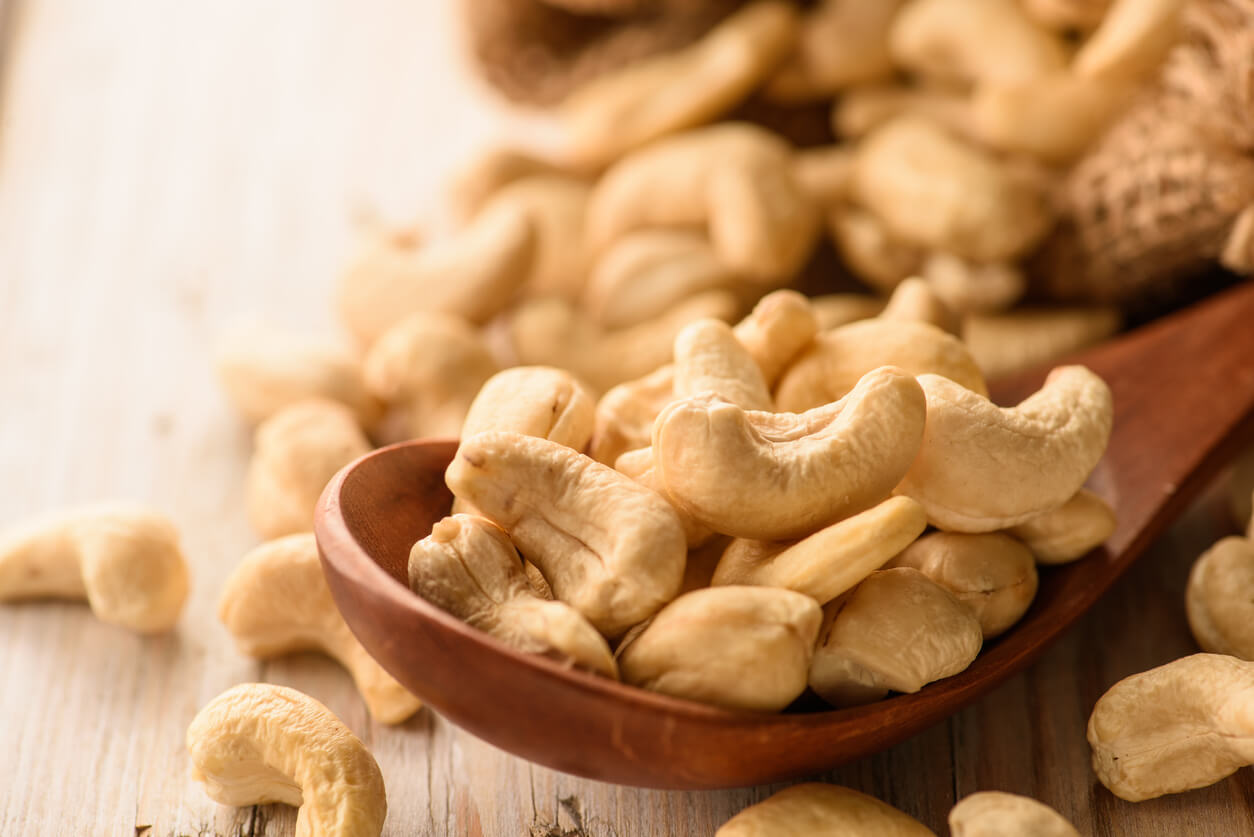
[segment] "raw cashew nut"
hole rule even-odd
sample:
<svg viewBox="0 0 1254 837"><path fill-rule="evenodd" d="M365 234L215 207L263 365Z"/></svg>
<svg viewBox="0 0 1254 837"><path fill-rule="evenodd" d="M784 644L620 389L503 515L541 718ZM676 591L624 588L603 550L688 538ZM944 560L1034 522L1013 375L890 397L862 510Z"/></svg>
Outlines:
<svg viewBox="0 0 1254 837"><path fill-rule="evenodd" d="M881 321L899 321L928 323L951 334L957 334L961 326L960 319L951 307L939 297L925 280L917 277L909 277L899 283L878 316Z"/></svg>
<svg viewBox="0 0 1254 837"><path fill-rule="evenodd" d="M1130 100L1134 91L1129 84L1082 77L1070 74L1058 74L1017 82L987 82L977 86L972 99L970 133L985 145L1004 152L1029 154L1047 162L1062 163L1080 156L1122 110L1122 105Z"/></svg>
<svg viewBox="0 0 1254 837"><path fill-rule="evenodd" d="M0 601L46 598L85 600L98 619L142 634L169 631L177 622L188 593L188 572L176 529L167 518L141 507L120 505L82 508L11 528L0 535Z"/></svg>
<svg viewBox="0 0 1254 837"><path fill-rule="evenodd" d="M794 360L777 384L774 393L777 409L798 412L814 408L845 396L867 372L882 365L892 365L911 375L933 373L953 380L966 389L982 394L987 392L982 374L964 345L955 337L928 323L897 320L874 319L849 324L818 335L810 346Z"/></svg>
<svg viewBox="0 0 1254 837"><path fill-rule="evenodd" d="M971 313L1000 311L1012 307L1027 290L1027 279L1018 265L1002 262L975 264L950 253L933 251L923 263L920 273L930 289L952 311L963 315Z"/></svg>
<svg viewBox="0 0 1254 837"><path fill-rule="evenodd" d="M629 477L644 486L656 492L668 501L674 509L680 521L689 550L708 544L715 537L717 533L686 510L669 495L657 469L653 465L653 456L651 446L626 452L618 457L614 464L615 470Z"/></svg>
<svg viewBox="0 0 1254 837"><path fill-rule="evenodd" d="M810 303L820 331L825 332L853 322L877 317L886 305L886 301L880 297L864 293L836 293L811 298Z"/></svg>
<svg viewBox="0 0 1254 837"><path fill-rule="evenodd" d="M815 205L824 209L830 209L843 203L848 197L852 175L854 158L852 149L845 143L814 148L800 149L795 153L792 171L795 181ZM848 4L863 8L864 4Z"/></svg>
<svg viewBox="0 0 1254 837"><path fill-rule="evenodd" d="M853 191L859 202L880 217L892 233L907 241L935 249L946 250L977 262L1011 261L1026 253L1046 235L1053 221L1046 191L1037 183L1023 177L976 146L966 142L926 119L904 115L878 128L859 144L853 179Z"/></svg>
<svg viewBox="0 0 1254 837"><path fill-rule="evenodd" d="M373 718L388 724L402 723L422 706L421 701L405 689L366 652L346 624L334 602L321 567L317 545L312 533L301 533L273 540L250 551L227 579L218 601L218 617L232 635L241 652L251 657L265 659L306 650L318 650L337 660L351 675Z"/></svg>
<svg viewBox="0 0 1254 837"><path fill-rule="evenodd" d="M343 275L338 292L339 313L349 330L365 345L369 345L392 326L414 312L454 314L476 324L485 322L505 308L529 275L536 248L536 233L528 217L511 206L500 210L480 212L462 231L444 241L416 247L383 235L369 241Z"/></svg>
<svg viewBox="0 0 1254 837"><path fill-rule="evenodd" d="M755 585L785 588L808 595L822 605L851 589L916 539L926 528L926 517L921 506L908 498L892 497L867 510L826 527L794 544L742 539L733 540L721 557L710 581L711 585Z"/></svg>
<svg viewBox="0 0 1254 837"><path fill-rule="evenodd" d="M1112 421L1112 401L1109 387L1096 375L1080 365L1054 368L1041 389L1014 408L999 408L989 400L939 375L924 374L917 378L927 397L927 422L920 451L896 491L916 499L925 507L931 524L950 531L986 532L1015 526L1066 502L1076 493L1100 459L1109 438Z"/></svg>
<svg viewBox="0 0 1254 837"><path fill-rule="evenodd" d="M247 470L245 488L245 509L253 528L265 539L311 530L315 508L324 487L341 468L371 450L371 445L348 408L332 401L313 400L296 403L279 411L258 426L254 436L254 451Z"/></svg>
<svg viewBox="0 0 1254 837"><path fill-rule="evenodd" d="M1107 539L1113 533L1117 522L1112 508L1100 497L1087 489L1082 489L1060 506L1007 529L1008 533L1024 543L1040 564L1051 565L1064 563L1080 558Z"/></svg>
<svg viewBox="0 0 1254 837"><path fill-rule="evenodd" d="M594 189L588 211L588 234L594 248L602 250L627 233L647 227L687 227L706 224L710 242L725 266L745 278L770 282L792 278L808 257L818 232L818 212L792 176L792 148L781 138L761 128L743 123L724 123L661 140L625 158L607 171Z"/></svg>
<svg viewBox="0 0 1254 837"><path fill-rule="evenodd" d="M1028 797L997 791L971 793L951 809L948 820L952 837L1065 837L1080 837L1079 832L1058 812L1046 805Z"/></svg>
<svg viewBox="0 0 1254 837"><path fill-rule="evenodd" d="M259 423L288 405L312 398L324 398L342 403L355 412L362 427L371 427L381 414L381 404L367 392L360 361L347 352L259 325L244 325L231 330L218 341L215 352L215 366L219 380L232 404L251 423Z"/></svg>
<svg viewBox="0 0 1254 837"><path fill-rule="evenodd" d="M807 596L777 588L728 586L697 590L680 596L655 615L647 627L619 649L618 660L624 682L661 693L728 708L768 712L782 710L805 690L807 673L822 614L817 604Z"/></svg>
<svg viewBox="0 0 1254 837"><path fill-rule="evenodd" d="M815 313L806 297L796 291L784 289L772 292L762 297L748 315L733 328L734 334L758 365L768 387L774 386L779 377L800 351L810 344L819 327Z"/></svg>
<svg viewBox="0 0 1254 837"><path fill-rule="evenodd" d="M970 97L943 87L921 87L907 86L898 82L889 82L855 87L845 93L834 103L831 116L833 130L838 137L847 140L857 140L883 125L903 115L927 119L959 135L966 135L972 125Z"/></svg>
<svg viewBox="0 0 1254 837"><path fill-rule="evenodd" d="M708 318L691 322L678 333L674 346L674 391L677 399L711 391L720 398L747 410L772 411L773 403L760 368L744 346L739 342L730 326L722 321Z"/></svg>
<svg viewBox="0 0 1254 837"><path fill-rule="evenodd" d="M1094 344L1114 334L1121 328L1123 319L1120 310L1114 307L1025 308L1000 313L970 314L963 318L962 337L976 363L987 377L993 378L1054 361L1066 355Z"/></svg>
<svg viewBox="0 0 1254 837"><path fill-rule="evenodd" d="M900 0L866 3L859 0L822 0L803 17L797 44L789 60L778 71L766 87L766 96L785 102L828 98L849 86L891 77L895 70L888 46L888 35L892 20L902 4Z"/></svg>
<svg viewBox="0 0 1254 837"><path fill-rule="evenodd" d="M195 779L204 784L207 795L220 804L242 807L276 802L299 807L295 837L378 837L382 832L387 806L383 779L377 763L363 743L324 705L293 688L250 682L230 688L205 706L188 727L186 740Z"/></svg>
<svg viewBox="0 0 1254 837"><path fill-rule="evenodd" d="M450 181L448 190L450 201L457 216L464 220L474 217L492 197L511 184L527 178L552 176L567 177L573 176L560 166L529 151L505 147L496 147L480 152L455 172Z"/></svg>
<svg viewBox="0 0 1254 837"><path fill-rule="evenodd" d="M775 540L802 536L884 500L913 460L924 421L925 406L915 379L890 366L869 372L844 399L801 414L753 413L706 395L673 402L657 417L653 433L653 460L670 497L686 511L716 531L746 538Z"/></svg>
<svg viewBox="0 0 1254 837"><path fill-rule="evenodd" d="M806 783L793 786L778 792L761 802L744 809L718 829L714 837L793 837L798 834L814 837L935 837L935 833L910 816L872 797L845 787L821 783Z"/></svg>
<svg viewBox="0 0 1254 837"><path fill-rule="evenodd" d="M893 235L878 217L854 206L846 205L833 210L827 215L831 238L842 261L857 277L874 290L885 294L889 293L905 278L917 272L924 258L922 249Z"/></svg>
<svg viewBox="0 0 1254 837"><path fill-rule="evenodd" d="M539 296L554 294L573 300L580 296L592 260L583 235L590 186L585 181L569 176L549 175L524 178L509 184L492 197L483 211L488 214L515 214L526 218L534 233L534 249L524 288L528 294Z"/></svg>
<svg viewBox="0 0 1254 837"><path fill-rule="evenodd" d="M1000 533L967 534L963 533L935 532L916 541L884 565L885 569L908 567L918 570L969 608L979 622L983 638L987 640L1003 633L1019 620L1029 607L1037 591L1038 577L1032 552L1015 539Z"/></svg>
<svg viewBox="0 0 1254 837"><path fill-rule="evenodd" d="M445 477L455 496L468 502L505 530L524 556L540 569L557 598L573 606L606 636L615 637L653 614L678 593L687 549L682 528L674 510L661 496L618 472L558 443L514 433L491 432L464 439Z"/></svg>
<svg viewBox="0 0 1254 837"><path fill-rule="evenodd" d="M1185 657L1117 682L1096 703L1088 723L1087 736L1092 752L1092 764L1098 779L1119 798L1135 802L1210 785L1254 761L1254 726L1249 713L1254 696L1254 663L1227 656L1203 653Z"/></svg>
<svg viewBox="0 0 1254 837"><path fill-rule="evenodd" d="M585 84L562 103L559 115L567 133L566 157L578 166L600 166L658 138L709 122L742 100L781 62L795 41L799 15L793 5L777 0L762 0L748 5L727 18L690 47L649 58Z"/></svg>
<svg viewBox="0 0 1254 837"><path fill-rule="evenodd" d="M519 366L499 372L485 382L471 405L462 428L462 434L467 438L482 432L504 430L547 439L580 452L586 448L593 432L595 405L592 395L574 376L562 369L540 366Z"/></svg>
<svg viewBox="0 0 1254 837"><path fill-rule="evenodd" d="M668 364L641 378L617 385L606 392L597 404L593 437L588 451L590 456L603 464L614 465L622 454L650 446L653 423L662 409L674 399L674 367Z"/></svg>
<svg viewBox="0 0 1254 837"><path fill-rule="evenodd" d="M1186 590L1186 611L1191 631L1198 644L1204 651L1234 656L1246 660L1254 659L1254 543L1243 537L1228 537L1220 540L1198 558L1191 570Z"/></svg>
<svg viewBox="0 0 1254 837"><path fill-rule="evenodd" d="M1137 81L1148 78L1159 68L1164 58L1181 33L1180 19L1185 0L1114 0L1101 23L1076 54L1073 63L1073 70L1078 76L1092 80Z"/></svg>
<svg viewBox="0 0 1254 837"><path fill-rule="evenodd" d="M824 608L824 620L809 677L810 687L836 708L870 702L884 697L888 691L915 693L926 684L961 672L977 657L983 640L979 623L968 607L915 569L904 567L874 572L846 596L833 601Z"/></svg>
<svg viewBox="0 0 1254 837"><path fill-rule="evenodd" d="M582 615L564 602L547 600L533 593L524 571L523 562L505 532L484 518L461 514L445 518L434 525L431 534L414 545L409 556L408 573L410 588L433 604L520 651L537 654L617 680L617 667L605 640Z"/></svg>
<svg viewBox="0 0 1254 837"><path fill-rule="evenodd" d="M480 388L499 368L482 336L463 319L454 315L420 311L407 317L387 330L370 349L364 365L365 382L375 396L402 411L405 428L411 438L458 435L468 410Z"/></svg>

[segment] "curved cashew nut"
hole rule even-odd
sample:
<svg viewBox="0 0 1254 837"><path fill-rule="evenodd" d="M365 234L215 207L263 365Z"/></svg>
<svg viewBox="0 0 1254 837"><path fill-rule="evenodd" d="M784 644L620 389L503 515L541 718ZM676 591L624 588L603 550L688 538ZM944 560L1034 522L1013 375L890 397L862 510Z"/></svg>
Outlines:
<svg viewBox="0 0 1254 837"><path fill-rule="evenodd" d="M1181 12L1185 4L1182 0L1115 0L1097 28L1076 54L1073 61L1073 71L1079 77L1095 80L1139 81L1152 75L1160 66L1163 58L1179 37Z"/></svg>
<svg viewBox="0 0 1254 837"><path fill-rule="evenodd" d="M985 791L968 795L951 809L948 819L952 837L1074 837L1080 837L1079 832L1058 812L1046 805L1028 797L997 791Z"/></svg>
<svg viewBox="0 0 1254 837"><path fill-rule="evenodd" d="M961 327L960 319L951 307L936 294L926 281L917 277L908 277L898 284L878 317L883 321L921 322L933 325L951 334L958 334Z"/></svg>
<svg viewBox="0 0 1254 837"><path fill-rule="evenodd" d="M155 633L170 630L178 620L188 592L188 573L177 530L167 518L139 506L104 506L79 509L12 528L0 535L0 601L40 598L85 599L98 619L140 633Z"/></svg>
<svg viewBox="0 0 1254 837"><path fill-rule="evenodd" d="M921 267L921 275L932 292L952 311L963 314L999 311L1010 308L1027 290L1027 279L1019 266L1006 262L976 264L949 253L936 251L931 253Z"/></svg>
<svg viewBox="0 0 1254 837"><path fill-rule="evenodd" d="M831 239L843 264L849 268L858 279L878 293L889 294L904 279L918 272L924 258L923 249L891 232L882 220L871 213L852 205L843 205L829 211L827 215L828 228Z"/></svg>
<svg viewBox="0 0 1254 837"><path fill-rule="evenodd" d="M720 533L767 540L802 536L884 500L912 462L922 435L926 406L914 377L887 366L868 373L845 399L801 414L748 413L732 404L701 396L674 402L659 415L653 430L653 458L669 496L691 514Z"/></svg>
<svg viewBox="0 0 1254 837"><path fill-rule="evenodd" d="M692 322L683 328L676 337L674 348L674 391L677 399L711 391L724 400L748 410L772 411L773 403L760 368L726 322L708 318Z"/></svg>
<svg viewBox="0 0 1254 837"><path fill-rule="evenodd" d="M1254 663L1222 655L1202 653L1181 658L1157 668L1125 678L1111 687L1096 703L1088 723L1087 736L1092 752L1092 765L1099 780L1118 797L1133 802L1211 785L1254 761L1254 725L1250 711L1254 695Z"/></svg>
<svg viewBox="0 0 1254 837"><path fill-rule="evenodd" d="M219 597L218 616L244 654L261 660L305 650L319 650L338 661L350 673L372 716L383 723L399 724L419 710L422 702L404 688L369 655L354 636L337 609L321 568L317 546L312 532L283 537L261 545L249 552L228 578Z"/></svg>
<svg viewBox="0 0 1254 837"><path fill-rule="evenodd" d="M515 214L526 218L534 233L534 250L525 281L525 292L535 295L555 294L574 300L580 296L592 259L584 238L584 225L590 187L586 182L573 177L549 174L524 178L507 185L490 199L483 211L489 214Z"/></svg>
<svg viewBox="0 0 1254 837"><path fill-rule="evenodd" d="M1080 156L1134 97L1135 90L1132 84L1082 77L1071 72L1016 82L991 82L977 86L971 101L971 133L985 145L1005 152L1030 154L1046 162L1063 163Z"/></svg>
<svg viewBox="0 0 1254 837"><path fill-rule="evenodd" d="M1087 489L1082 489L1060 506L1007 529L1008 533L1024 543L1033 554L1038 563L1049 565L1065 563L1080 558L1107 539L1117 526L1113 509L1101 498Z"/></svg>
<svg viewBox="0 0 1254 837"><path fill-rule="evenodd" d="M508 537L499 527L484 518L460 514L436 522L430 535L414 544L407 564L410 589L437 606L518 650L543 655L617 680L617 667L605 640L584 617L564 602L543 599L532 592L522 561Z"/></svg>
<svg viewBox="0 0 1254 837"><path fill-rule="evenodd" d="M1254 659L1254 542L1242 537L1227 537L1217 542L1197 559L1191 570L1186 590L1186 611L1191 631L1198 644L1204 651L1234 656L1247 660Z"/></svg>
<svg viewBox="0 0 1254 837"><path fill-rule="evenodd" d="M935 837L935 833L910 816L872 797L845 787L821 783L804 783L787 788L774 794L767 799L743 810L718 829L714 837L789 837L793 835L866 835L870 837Z"/></svg>
<svg viewBox="0 0 1254 837"><path fill-rule="evenodd" d="M820 327L815 310L805 296L793 290L778 290L763 296L748 315L733 327L733 333L757 364L768 387L773 387L783 372L798 354L812 342Z"/></svg>
<svg viewBox="0 0 1254 837"><path fill-rule="evenodd" d="M251 682L228 689L204 707L188 727L186 741L193 767L193 778L205 785L206 793L218 803L239 807L276 802L299 807L295 837L379 837L387 812L385 789L379 766L362 742L324 705L295 689Z"/></svg>
<svg viewBox="0 0 1254 837"><path fill-rule="evenodd" d="M807 12L802 20L798 42L789 59L772 78L766 88L766 96L784 102L826 99L848 87L891 77L895 70L888 47L888 36L891 24L901 5L901 0L888 0L872 3L849 2L845 0L824 0Z"/></svg>
<svg viewBox="0 0 1254 837"><path fill-rule="evenodd" d="M562 369L542 366L520 366L501 371L485 381L471 405L461 431L466 439L482 432L504 430L551 440L580 452L586 448L593 432L595 405L592 395L574 376Z"/></svg>
<svg viewBox="0 0 1254 837"><path fill-rule="evenodd" d="M496 147L481 151L458 167L450 179L447 190L456 215L464 221L477 215L491 198L513 183L527 178L553 176L572 178L573 174L557 164L527 150L505 147Z"/></svg>
<svg viewBox="0 0 1254 837"><path fill-rule="evenodd" d="M491 432L464 439L445 476L453 495L472 504L486 517L504 528L523 555L540 569L557 598L577 609L602 633L613 638L650 616L676 595L682 579L687 546L679 520L665 498L612 469L555 442L508 432Z"/></svg>
<svg viewBox="0 0 1254 837"><path fill-rule="evenodd" d="M919 453L896 491L918 500L927 511L929 522L941 529L965 532L986 532L1017 525L1064 503L1074 496L1103 455L1112 427L1112 401L1110 389L1098 376L1080 365L1054 368L1041 389L1014 408L1003 408L939 375L923 374L917 378L927 398L927 421Z"/></svg>

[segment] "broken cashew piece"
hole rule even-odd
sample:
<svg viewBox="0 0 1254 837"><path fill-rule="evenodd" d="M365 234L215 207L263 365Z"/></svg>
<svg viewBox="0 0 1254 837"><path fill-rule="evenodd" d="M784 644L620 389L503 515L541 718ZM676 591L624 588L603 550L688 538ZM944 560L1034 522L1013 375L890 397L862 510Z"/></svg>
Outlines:
<svg viewBox="0 0 1254 837"><path fill-rule="evenodd" d="M139 506L113 505L81 508L14 527L0 534L0 601L47 598L86 600L96 618L138 633L159 633L175 627L188 593L188 570L174 525L163 516Z"/></svg>
<svg viewBox="0 0 1254 837"><path fill-rule="evenodd" d="M971 793L951 809L948 820L952 837L1065 837L1080 837L1079 831L1060 814L1052 808L1028 797L997 791Z"/></svg>
<svg viewBox="0 0 1254 837"><path fill-rule="evenodd" d="M1254 543L1247 538L1234 536L1221 539L1202 554L1192 566L1186 590L1186 611L1191 631L1199 647L1208 652L1231 655L1245 660L1254 659Z"/></svg>
<svg viewBox="0 0 1254 837"><path fill-rule="evenodd" d="M1071 498L1061 505L1008 529L1008 533L1024 543L1033 554L1039 564L1050 565L1065 563L1078 559L1103 542L1113 533L1117 522L1113 509L1100 497L1089 490L1082 488Z"/></svg>
<svg viewBox="0 0 1254 837"><path fill-rule="evenodd" d="M380 837L387 812L385 787L378 764L362 742L323 704L292 688L252 682L228 689L201 709L187 729L186 740L194 779L204 784L207 795L220 804L242 807L276 802L298 807L295 837Z"/></svg>
<svg viewBox="0 0 1254 837"><path fill-rule="evenodd" d="M334 602L321 567L316 540L311 532L286 536L261 545L249 552L228 578L219 597L218 616L244 654L261 660L306 650L318 650L337 660L351 675L373 718L385 724L402 723L422 707L421 701L405 689L370 656L349 629Z"/></svg>
<svg viewBox="0 0 1254 837"><path fill-rule="evenodd" d="M913 818L877 799L845 787L822 783L804 783L779 791L763 801L744 809L718 829L714 837L794 837L801 834L810 837L849 837L854 834L869 837L936 837L935 833Z"/></svg>
<svg viewBox="0 0 1254 837"><path fill-rule="evenodd" d="M430 535L415 543L409 556L408 573L410 589L433 604L520 651L537 654L614 679L619 675L607 642L585 618L564 602L547 600L532 592L520 557L505 532L485 518L460 514L437 521Z"/></svg>
<svg viewBox="0 0 1254 837"><path fill-rule="evenodd" d="M674 391L677 399L711 391L722 399L748 410L772 411L773 403L760 368L746 349L739 341L728 324L719 320L707 318L690 323L679 332L674 343Z"/></svg>

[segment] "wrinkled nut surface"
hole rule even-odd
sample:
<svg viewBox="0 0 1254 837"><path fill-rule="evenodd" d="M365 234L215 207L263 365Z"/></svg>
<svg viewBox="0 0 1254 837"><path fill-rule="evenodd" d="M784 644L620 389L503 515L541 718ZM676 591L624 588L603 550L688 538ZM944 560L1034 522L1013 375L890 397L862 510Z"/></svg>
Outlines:
<svg viewBox="0 0 1254 837"><path fill-rule="evenodd" d="M520 651L539 654L570 665L617 679L617 669L606 641L584 617L564 602L547 600L534 594L524 571L523 562L504 531L484 518L460 514L436 522L431 534L414 544L407 564L410 589L433 604Z"/></svg>
<svg viewBox="0 0 1254 837"><path fill-rule="evenodd" d="M1208 652L1231 655L1246 660L1254 659L1254 542L1242 537L1227 537L1217 542L1197 559L1191 570L1186 590L1186 611L1191 631L1200 648Z"/></svg>
<svg viewBox="0 0 1254 837"><path fill-rule="evenodd" d="M824 619L809 676L810 687L836 708L876 701L891 691L914 693L928 683L962 672L977 657L983 641L979 623L970 610L947 591L913 568L902 567L874 572L846 596L833 601L824 608Z"/></svg>
<svg viewBox="0 0 1254 837"><path fill-rule="evenodd" d="M882 219L892 233L912 243L948 251L977 262L1011 261L1024 254L1045 236L1053 220L1046 193L1040 186L1014 172L977 147L962 140L926 119L902 116L876 129L858 145L852 188L860 202Z"/></svg>
<svg viewBox="0 0 1254 837"><path fill-rule="evenodd" d="M323 398L340 402L353 410L362 426L370 427L380 415L380 403L367 391L360 362L349 353L319 342L305 339L259 325L243 325L228 331L216 344L214 361L218 378L232 404L251 423L259 423L286 406L312 398Z"/></svg>
<svg viewBox="0 0 1254 837"><path fill-rule="evenodd" d="M680 596L656 614L648 626L619 651L618 660L624 682L661 693L728 708L770 712L784 708L804 691L810 660L822 613L817 604L807 596L776 588L728 586L698 590Z"/></svg>
<svg viewBox="0 0 1254 837"><path fill-rule="evenodd" d="M330 710L314 699L292 688L251 682L230 688L202 708L188 728L186 738L194 779L204 784L208 797L221 804L240 807L277 802L298 807L295 837L377 837L381 834L387 811L385 788L379 765L363 744Z"/></svg>
<svg viewBox="0 0 1254 837"><path fill-rule="evenodd" d="M290 535L261 545L249 552L226 581L218 601L218 617L234 638L239 650L250 657L264 659L305 650L319 650L339 661L352 677L373 718L387 724L401 723L421 707L421 702L394 679L364 649L348 627L335 604L321 567L317 545L312 533Z"/></svg>
<svg viewBox="0 0 1254 837"><path fill-rule="evenodd" d="M142 634L169 631L179 618L188 593L188 570L174 525L163 516L140 506L116 505L76 509L13 527L0 534L0 601L48 598L86 600L96 618Z"/></svg>
<svg viewBox="0 0 1254 837"><path fill-rule="evenodd" d="M884 568L908 567L918 570L969 608L979 622L983 637L987 640L1003 633L1019 620L1030 605L1037 591L1038 579L1034 557L1026 547L1014 538L998 533L974 534L938 532L927 535L911 544L886 564Z"/></svg>
<svg viewBox="0 0 1254 837"><path fill-rule="evenodd" d="M930 524L949 531L988 532L1021 524L1073 498L1102 456L1110 435L1113 411L1110 388L1096 375L1080 365L1054 368L1040 390L1013 408L1003 408L940 375L925 374L917 377L927 398L927 421L919 453L895 492L915 498L926 508Z"/></svg>
<svg viewBox="0 0 1254 837"><path fill-rule="evenodd" d="M653 434L653 460L670 497L689 513L718 532L751 539L774 540L803 536L835 521L868 508L885 498L912 462L923 430L925 404L915 379L895 368L886 367L868 372L845 398L801 414L749 412L707 394L673 402L656 418Z"/></svg>
<svg viewBox="0 0 1254 837"><path fill-rule="evenodd" d="M918 277L909 277L899 283L878 316L881 321L899 321L928 323L951 334L957 334L961 326L961 320L952 308L944 302L925 280Z"/></svg>
<svg viewBox="0 0 1254 837"><path fill-rule="evenodd" d="M963 341L980 369L991 378L1047 363L1096 343L1114 334L1121 328L1123 319L1119 309L1112 307L1023 308L999 313L969 314L963 318L962 333Z"/></svg>
<svg viewBox="0 0 1254 837"><path fill-rule="evenodd" d="M1115 0L1100 24L1075 55L1072 66L1075 74L1088 79L1122 81L1138 81L1149 77L1157 70L1166 54L1180 35L1180 17L1185 0Z"/></svg>
<svg viewBox="0 0 1254 837"><path fill-rule="evenodd" d="M926 517L921 506L906 497L893 497L867 510L826 527L794 543L736 539L725 550L710 580L711 585L755 585L785 588L808 595L822 605L851 589L904 549L922 533L926 526Z"/></svg>
<svg viewBox="0 0 1254 837"><path fill-rule="evenodd" d="M952 837L1065 837L1080 837L1079 832L1058 812L1046 805L1028 797L997 791L971 793L951 809L948 820Z"/></svg>
<svg viewBox="0 0 1254 837"><path fill-rule="evenodd" d="M757 364L768 387L773 386L790 363L812 340L820 326L809 300L800 293L790 290L778 290L763 296L748 315L733 327L733 333Z"/></svg>
<svg viewBox="0 0 1254 837"><path fill-rule="evenodd" d="M373 449L351 411L339 403L322 400L297 402L277 412L258 426L254 435L254 451L247 470L245 485L245 510L254 529L265 539L311 530L315 508L324 486L341 468Z"/></svg>
<svg viewBox="0 0 1254 837"><path fill-rule="evenodd" d="M779 381L774 392L777 409L796 412L812 409L846 396L866 373L882 365L892 365L911 375L932 373L951 379L964 388L980 394L988 393L982 373L961 341L930 323L874 319L849 324L820 334L792 363Z"/></svg>
<svg viewBox="0 0 1254 837"><path fill-rule="evenodd" d="M483 210L485 214L519 215L527 219L534 234L534 250L525 282L525 292L535 295L556 294L573 300L579 297L592 260L586 246L583 231L590 188L588 183L574 177L550 174L525 178L511 183L494 195Z"/></svg>
<svg viewBox="0 0 1254 837"><path fill-rule="evenodd" d="M1038 563L1049 565L1064 563L1078 559L1103 542L1113 533L1117 521L1113 510L1105 500L1087 489L1082 489L1062 505L1008 529L1008 533L1024 543L1033 554Z"/></svg>
<svg viewBox="0 0 1254 837"><path fill-rule="evenodd" d="M595 402L590 392L573 376L563 369L541 366L520 366L501 371L486 381L472 402L461 430L462 435L468 438L482 432L502 430L547 439L580 452L586 448L593 432L595 413Z"/></svg>
<svg viewBox="0 0 1254 837"><path fill-rule="evenodd" d="M795 41L799 16L794 6L779 0L764 0L748 5L709 31L703 38L686 48L650 58L585 84L569 96L560 107L560 118L567 134L565 156L576 165L604 165L631 150L666 135L709 122L744 98L781 62Z"/></svg>
<svg viewBox="0 0 1254 837"><path fill-rule="evenodd" d="M765 90L768 97L785 102L826 98L849 86L891 77L895 71L888 47L888 33L893 18L901 4L901 0L867 3L850 0L822 0L803 17L796 46L788 60L772 77Z"/></svg>
<svg viewBox="0 0 1254 837"><path fill-rule="evenodd" d="M923 261L924 253L919 247L895 237L877 216L856 207L847 205L834 210L828 214L828 224L831 238L844 264L867 285L881 293L889 293L905 278L917 272Z"/></svg>
<svg viewBox="0 0 1254 837"><path fill-rule="evenodd" d="M681 584L687 548L683 530L674 510L660 495L584 455L551 441L507 432L491 432L464 439L445 477L454 495L474 505L483 515L504 528L521 553L541 570L557 598L577 609L605 636L615 637L653 614L675 595Z"/></svg>
<svg viewBox="0 0 1254 837"><path fill-rule="evenodd" d="M821 783L805 783L779 791L767 799L743 810L720 828L714 837L793 837L797 835L820 837L935 837L934 833L912 817L872 797L845 787Z"/></svg>
<svg viewBox="0 0 1254 837"><path fill-rule="evenodd" d="M1021 298L1027 289L1027 278L1017 265L1005 263L974 264L952 254L937 251L930 254L921 266L920 274L934 294L941 299L947 308L959 314L999 311L1009 308Z"/></svg>
<svg viewBox="0 0 1254 837"><path fill-rule="evenodd" d="M706 318L690 323L679 332L674 343L674 391L677 399L711 391L724 400L748 410L772 411L773 402L760 368L748 351L739 341L728 324L720 320Z"/></svg>
<svg viewBox="0 0 1254 837"><path fill-rule="evenodd" d="M1210 785L1254 761L1254 726L1249 717L1254 694L1254 664L1228 656L1203 653L1185 657L1117 682L1096 703L1088 723L1087 736L1092 752L1092 765L1098 779L1119 798L1135 802Z"/></svg>

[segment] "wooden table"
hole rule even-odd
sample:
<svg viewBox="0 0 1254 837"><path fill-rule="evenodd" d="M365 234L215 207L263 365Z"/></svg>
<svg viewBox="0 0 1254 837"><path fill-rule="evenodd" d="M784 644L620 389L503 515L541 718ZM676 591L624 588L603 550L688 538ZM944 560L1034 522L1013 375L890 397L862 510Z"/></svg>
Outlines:
<svg viewBox="0 0 1254 837"><path fill-rule="evenodd" d="M295 686L321 699L371 745L389 789L388 835L708 835L729 816L777 787L702 793L654 792L579 780L522 762L468 736L425 711L398 729L373 724L340 668L312 654L260 665L238 654L215 616L217 590L235 563L254 542L239 499L250 438L211 380L211 340L232 318L249 311L279 325L316 334L333 331L329 290L352 245L353 214L367 207L392 220L433 212L444 173L467 152L514 125L460 67L448 0L158 2L148 0L10 0L0 3L3 84L0 108L0 526L76 502L122 497L151 502L179 523L194 573L192 598L176 633L146 640L98 623L83 606L44 603L0 606L0 835L291 835L295 811L275 806L238 811L213 804L191 779L182 735L198 708L233 683L258 679ZM1232 525L1214 502L1199 504L1041 663L947 723L874 758L818 777L873 793L942 833L953 800L976 790L1002 789L1030 795L1057 807L1087 835L1254 835L1254 785L1247 770L1208 789L1132 806L1115 798L1094 782L1083 729L1095 697L1118 678L1195 650L1185 624L1181 591L1192 558Z"/></svg>

